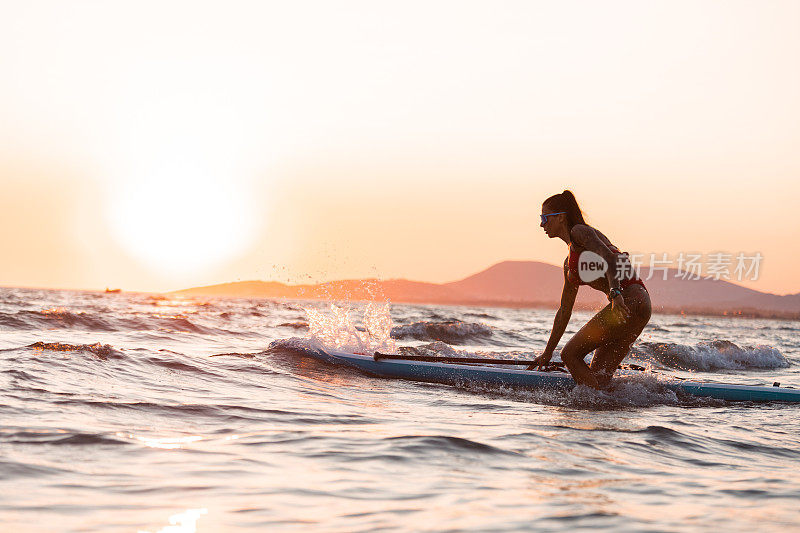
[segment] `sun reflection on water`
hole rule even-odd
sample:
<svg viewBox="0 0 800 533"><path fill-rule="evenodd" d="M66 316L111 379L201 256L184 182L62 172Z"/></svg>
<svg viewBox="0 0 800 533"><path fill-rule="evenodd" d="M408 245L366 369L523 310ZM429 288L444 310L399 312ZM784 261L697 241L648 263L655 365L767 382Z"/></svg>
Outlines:
<svg viewBox="0 0 800 533"><path fill-rule="evenodd" d="M191 436L165 438L145 437L127 433L117 432L116 435L120 437L136 440L151 448L166 449L178 449L185 448L187 444L193 443L203 440L203 437L195 435Z"/></svg>
<svg viewBox="0 0 800 533"><path fill-rule="evenodd" d="M169 525L160 529L155 533L195 533L197 529L196 524L201 515L207 514L207 508L199 508L195 509L188 509L184 512L173 515L169 517ZM148 531L139 530L138 533L152 533Z"/></svg>

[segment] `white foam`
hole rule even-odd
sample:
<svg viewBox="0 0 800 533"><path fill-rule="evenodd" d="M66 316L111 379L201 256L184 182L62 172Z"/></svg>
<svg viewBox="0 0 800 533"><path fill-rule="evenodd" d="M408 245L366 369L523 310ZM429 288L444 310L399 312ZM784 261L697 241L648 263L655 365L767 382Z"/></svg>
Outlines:
<svg viewBox="0 0 800 533"><path fill-rule="evenodd" d="M616 374L607 389L598 390L582 385L578 385L569 390L544 387L531 389L466 382L460 384L460 388L483 394L493 394L513 400L583 409L603 410L636 407L647 407L661 405L717 405L722 401L696 397L682 398L662 382L657 375L644 372L632 372L628 374Z"/></svg>
<svg viewBox="0 0 800 533"><path fill-rule="evenodd" d="M789 367L790 363L778 349L765 345L748 346L740 347L728 340L717 340L708 342L700 342L693 346L673 343L640 343L634 347L634 354L636 359L647 361L654 360L669 367L684 370L707 371L721 370L772 369Z"/></svg>

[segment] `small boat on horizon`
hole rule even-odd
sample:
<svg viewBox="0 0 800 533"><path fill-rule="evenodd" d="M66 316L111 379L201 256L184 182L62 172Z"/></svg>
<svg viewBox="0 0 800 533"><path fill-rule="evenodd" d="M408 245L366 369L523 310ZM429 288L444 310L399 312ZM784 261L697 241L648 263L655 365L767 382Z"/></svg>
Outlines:
<svg viewBox="0 0 800 533"><path fill-rule="evenodd" d="M119 288L111 289L107 287L105 290L105 293L119 293L122 291Z"/></svg>

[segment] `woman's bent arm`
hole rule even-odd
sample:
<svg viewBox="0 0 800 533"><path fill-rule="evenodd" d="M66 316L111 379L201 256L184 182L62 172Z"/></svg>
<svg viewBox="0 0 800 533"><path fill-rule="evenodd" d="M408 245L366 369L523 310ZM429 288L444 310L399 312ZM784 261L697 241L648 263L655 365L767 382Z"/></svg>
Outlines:
<svg viewBox="0 0 800 533"><path fill-rule="evenodd" d="M546 347L544 353L552 354L559 342L569 322L571 315L571 310L566 312L561 307L556 314L550 337Z"/></svg>

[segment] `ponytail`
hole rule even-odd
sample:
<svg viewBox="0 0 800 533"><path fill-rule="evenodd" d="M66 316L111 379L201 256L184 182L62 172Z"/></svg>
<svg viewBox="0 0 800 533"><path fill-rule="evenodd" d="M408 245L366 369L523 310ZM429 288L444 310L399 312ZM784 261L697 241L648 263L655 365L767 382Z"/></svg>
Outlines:
<svg viewBox="0 0 800 533"><path fill-rule="evenodd" d="M546 199L543 205L546 204L554 211L559 212L566 212L568 224L570 230L577 224L586 224L581 210L572 192L565 189L562 193L554 195Z"/></svg>

